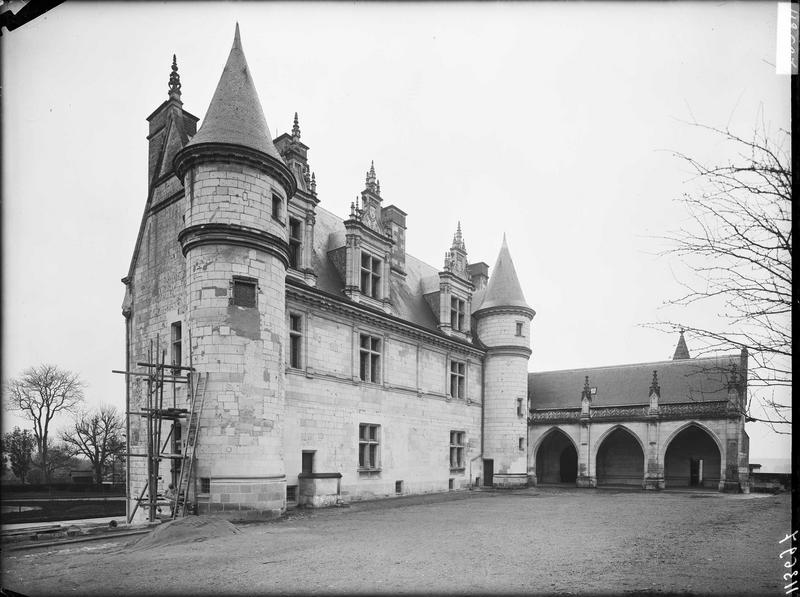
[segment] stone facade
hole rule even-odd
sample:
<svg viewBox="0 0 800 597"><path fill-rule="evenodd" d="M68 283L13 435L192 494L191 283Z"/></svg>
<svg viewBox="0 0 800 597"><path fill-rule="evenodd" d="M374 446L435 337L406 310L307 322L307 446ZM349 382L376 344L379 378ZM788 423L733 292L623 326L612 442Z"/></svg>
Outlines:
<svg viewBox="0 0 800 597"><path fill-rule="evenodd" d="M174 59L168 98L149 118L149 192L131 265L124 280L127 370L142 373L146 362L189 367L206 377L189 502L199 511L239 520L277 516L291 503L321 508L358 499L461 489L481 485L512 488L538 482L568 482L586 486L621 482L655 489L699 477L701 484L746 488L747 460L746 433L730 407L741 384L725 399L658 400L659 392L599 404L588 387L573 401L575 387L545 405L535 379L529 376L533 311L524 298L505 238L493 269L483 262L470 263L459 223L441 269L422 262L406 252L406 213L395 205L385 205L373 163L366 173L365 186L344 219L323 209L296 113L292 131L272 140L236 28L235 41L203 123L183 109L180 81ZM141 413L148 407L143 376L129 376L127 394L130 451L129 513L148 484L147 431ZM166 420L155 432L170 440L164 450L178 455L186 450L186 430ZM174 384L163 397L162 407L190 408L186 387ZM163 460L158 490L179 479L179 459ZM617 386L631 386L624 374ZM136 518L149 516L141 507Z"/></svg>

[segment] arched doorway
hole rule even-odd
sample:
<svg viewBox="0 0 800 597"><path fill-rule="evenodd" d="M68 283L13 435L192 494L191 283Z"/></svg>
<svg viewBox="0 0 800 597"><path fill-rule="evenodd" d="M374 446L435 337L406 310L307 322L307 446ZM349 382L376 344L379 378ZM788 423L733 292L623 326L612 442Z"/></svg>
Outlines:
<svg viewBox="0 0 800 597"><path fill-rule="evenodd" d="M642 486L644 477L644 454L640 444L632 433L623 428L616 428L604 438L597 452L596 463L596 477L598 486L603 485L621 485Z"/></svg>
<svg viewBox="0 0 800 597"><path fill-rule="evenodd" d="M538 484L557 483L575 483L577 478L577 452L571 439L562 431L557 428L548 433L537 449L536 458L536 475Z"/></svg>
<svg viewBox="0 0 800 597"><path fill-rule="evenodd" d="M717 489L720 481L721 461L720 452L716 442L707 431L696 425L690 425L673 437L666 449L664 462L665 470L665 487L693 487L713 489Z"/></svg>

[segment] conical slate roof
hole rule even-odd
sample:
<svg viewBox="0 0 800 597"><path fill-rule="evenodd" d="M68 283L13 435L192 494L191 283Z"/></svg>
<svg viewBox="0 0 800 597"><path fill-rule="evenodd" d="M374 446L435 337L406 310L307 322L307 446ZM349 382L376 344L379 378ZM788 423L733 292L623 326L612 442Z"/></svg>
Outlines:
<svg viewBox="0 0 800 597"><path fill-rule="evenodd" d="M200 129L188 144L189 147L205 143L229 143L260 151L282 162L283 161L273 144L272 139L242 47L237 22L233 45L220 79Z"/></svg>
<svg viewBox="0 0 800 597"><path fill-rule="evenodd" d="M684 333L681 329L679 340L673 356L673 360L690 359L690 355L684 337Z"/></svg>
<svg viewBox="0 0 800 597"><path fill-rule="evenodd" d="M504 234L502 246L496 262L492 270L480 309L494 307L509 306L530 308L524 297Z"/></svg>

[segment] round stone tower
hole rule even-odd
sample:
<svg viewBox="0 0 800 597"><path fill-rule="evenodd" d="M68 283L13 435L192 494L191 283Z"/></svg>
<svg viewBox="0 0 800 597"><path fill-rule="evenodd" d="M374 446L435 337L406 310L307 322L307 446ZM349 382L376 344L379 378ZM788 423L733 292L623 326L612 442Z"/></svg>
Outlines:
<svg viewBox="0 0 800 597"><path fill-rule="evenodd" d="M531 354L530 343L530 325L535 313L526 302L504 237L501 249L491 274L482 302L474 313L478 340L487 347L484 368L483 471L484 484L500 487L516 487L527 485L527 405L528 365Z"/></svg>
<svg viewBox="0 0 800 597"><path fill-rule="evenodd" d="M200 130L176 156L174 167L185 188L186 208L179 240L186 262L186 326L190 335L194 369L208 376L198 438L195 471L199 513L213 512L237 518L258 518L277 514L285 508L285 477L282 442L285 396L284 344L286 336L285 279L289 253L287 203L296 190L296 180L276 150L243 52L237 24L233 46Z"/></svg>

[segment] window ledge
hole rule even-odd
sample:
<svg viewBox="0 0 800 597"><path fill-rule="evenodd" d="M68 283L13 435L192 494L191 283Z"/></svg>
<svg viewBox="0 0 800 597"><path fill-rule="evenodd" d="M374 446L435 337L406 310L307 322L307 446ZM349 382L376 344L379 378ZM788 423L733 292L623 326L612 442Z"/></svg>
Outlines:
<svg viewBox="0 0 800 597"><path fill-rule="evenodd" d="M450 468L450 472L453 473L464 473L465 471L465 467L459 467L457 468Z"/></svg>

